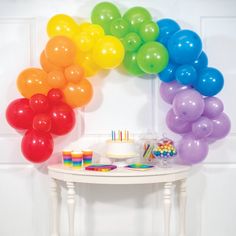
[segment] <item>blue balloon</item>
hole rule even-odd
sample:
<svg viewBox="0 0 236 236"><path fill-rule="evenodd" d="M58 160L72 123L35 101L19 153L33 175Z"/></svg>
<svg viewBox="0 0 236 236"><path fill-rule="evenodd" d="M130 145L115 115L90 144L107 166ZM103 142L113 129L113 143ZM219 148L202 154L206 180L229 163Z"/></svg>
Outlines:
<svg viewBox="0 0 236 236"><path fill-rule="evenodd" d="M218 70L217 69L208 67L208 68L203 69L200 74L198 79L194 85L195 89L205 96L213 96L220 92L224 85L224 79L222 73Z"/></svg>
<svg viewBox="0 0 236 236"><path fill-rule="evenodd" d="M166 46L167 46L168 41L173 34L179 30L180 30L180 26L174 20L166 18L167 19L162 19L156 22L159 27L159 36L157 40L158 41Z"/></svg>
<svg viewBox="0 0 236 236"><path fill-rule="evenodd" d="M177 68L175 75L176 76L176 80L180 83L184 85L193 85L194 83L197 79L197 72L195 68L191 65L183 65Z"/></svg>
<svg viewBox="0 0 236 236"><path fill-rule="evenodd" d="M170 82L176 79L175 78L176 65L171 62L169 62L169 63L163 71L159 73L159 77L161 81L162 80L164 82Z"/></svg>
<svg viewBox="0 0 236 236"><path fill-rule="evenodd" d="M202 51L202 42L199 36L194 32L190 30L181 30L176 32L176 33L172 35L168 42L168 49L170 57L172 61L178 64L190 64L194 62L200 55Z"/></svg>
<svg viewBox="0 0 236 236"><path fill-rule="evenodd" d="M206 54L204 54L206 53L202 51L202 53L200 55L192 64L195 68L196 70L200 72L201 70L207 67L208 63L208 58Z"/></svg>

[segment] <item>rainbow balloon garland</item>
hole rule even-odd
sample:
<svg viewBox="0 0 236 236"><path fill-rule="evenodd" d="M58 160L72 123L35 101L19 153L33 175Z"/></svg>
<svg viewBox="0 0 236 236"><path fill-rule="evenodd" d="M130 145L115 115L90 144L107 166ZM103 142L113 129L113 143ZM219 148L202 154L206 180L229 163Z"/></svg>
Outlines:
<svg viewBox="0 0 236 236"><path fill-rule="evenodd" d="M6 111L6 117L9 124L17 130L25 130L21 145L23 155L30 161L34 163L40 163L46 161L52 154L54 145L52 135L64 135L70 132L75 124L75 115L73 108L82 107L89 103L93 96L93 86L86 78L94 75L104 69L113 69L121 65L131 75L141 77L146 74L157 75L162 82L160 86L160 94L164 101L173 106L166 115L166 122L169 129L174 132L182 135L178 149L179 156L184 163L189 164L199 163L206 158L208 151L208 143L225 137L230 132L230 118L223 112L224 108L222 101L214 96L222 90L224 83L223 75L217 69L209 67L207 55L202 51L202 43L200 38L194 31L183 29L172 19L164 19L154 22L152 17L148 10L142 7L133 7L127 10L123 16L115 5L109 2L101 2L94 7L91 14L92 23L86 22L79 24L68 15L60 14L54 16L48 21L47 32L50 38L40 56L40 61L42 68L28 68L21 72L17 79L17 88L24 98L20 98L11 102Z"/></svg>

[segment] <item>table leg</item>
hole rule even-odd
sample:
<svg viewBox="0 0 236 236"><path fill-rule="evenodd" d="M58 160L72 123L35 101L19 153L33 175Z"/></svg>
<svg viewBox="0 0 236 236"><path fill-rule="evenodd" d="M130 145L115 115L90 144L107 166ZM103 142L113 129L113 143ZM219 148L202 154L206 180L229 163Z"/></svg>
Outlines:
<svg viewBox="0 0 236 236"><path fill-rule="evenodd" d="M172 183L170 182L166 182L168 183L164 183L164 192L163 196L164 206L164 234L165 236L169 236L170 234L170 223L171 209L171 205L172 189Z"/></svg>
<svg viewBox="0 0 236 236"><path fill-rule="evenodd" d="M67 197L68 211L69 227L69 236L74 236L74 220L75 204L75 184L72 182L68 182L66 183L67 187Z"/></svg>
<svg viewBox="0 0 236 236"><path fill-rule="evenodd" d="M58 203L58 185L56 180L52 178L51 179L51 186L50 184L51 191L52 207L51 226L52 224L51 232L51 236L59 236L59 220Z"/></svg>
<svg viewBox="0 0 236 236"><path fill-rule="evenodd" d="M180 181L179 192L180 197L179 202L179 236L184 236L186 235L185 230L185 223L186 215L185 217L186 207L186 202L187 198L186 189L186 179Z"/></svg>

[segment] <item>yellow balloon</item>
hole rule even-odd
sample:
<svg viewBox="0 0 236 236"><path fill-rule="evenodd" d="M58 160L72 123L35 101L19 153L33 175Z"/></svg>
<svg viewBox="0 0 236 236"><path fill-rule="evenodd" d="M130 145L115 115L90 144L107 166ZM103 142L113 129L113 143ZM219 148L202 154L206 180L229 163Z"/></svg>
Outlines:
<svg viewBox="0 0 236 236"><path fill-rule="evenodd" d="M87 53L79 52L76 54L75 63L75 64L79 64L80 66L84 68L85 72L85 76L88 77L95 75L101 68L95 63L92 57L92 55L91 53Z"/></svg>
<svg viewBox="0 0 236 236"><path fill-rule="evenodd" d="M105 33L103 29L100 25L94 24L92 24L88 26L85 30L94 40L94 41L98 41L97 40L105 35Z"/></svg>
<svg viewBox="0 0 236 236"><path fill-rule="evenodd" d="M98 40L95 44L93 50L93 58L96 64L97 64L102 68L106 69L110 69L114 68L118 66L122 63L124 57L124 53L125 53L123 45L120 40L113 36L104 36Z"/></svg>
<svg viewBox="0 0 236 236"><path fill-rule="evenodd" d="M74 37L72 36L78 32L78 26L74 19L67 15L63 14L56 14L58 15L54 15L49 21L47 25L47 32L49 37L51 37L59 35L65 36L70 38Z"/></svg>
<svg viewBox="0 0 236 236"><path fill-rule="evenodd" d="M78 50L84 52L86 52L92 50L93 46L94 46L94 42L93 38L89 33L85 32L81 32L77 34L73 37L73 41L74 41L76 45Z"/></svg>
<svg viewBox="0 0 236 236"><path fill-rule="evenodd" d="M87 30L88 27L92 25L92 24L88 22L84 22L78 25L78 30L79 32L83 32Z"/></svg>

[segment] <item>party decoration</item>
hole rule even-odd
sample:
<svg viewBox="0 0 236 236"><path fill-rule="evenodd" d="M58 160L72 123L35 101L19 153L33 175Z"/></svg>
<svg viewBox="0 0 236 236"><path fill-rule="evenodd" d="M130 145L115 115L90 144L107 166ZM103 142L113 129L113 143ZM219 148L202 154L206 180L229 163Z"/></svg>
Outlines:
<svg viewBox="0 0 236 236"><path fill-rule="evenodd" d="M40 56L40 63L42 67L45 72L56 71L63 71L63 67L57 66L55 65L51 62L49 60L45 54L45 50L44 52L43 50Z"/></svg>
<svg viewBox="0 0 236 236"><path fill-rule="evenodd" d="M183 65L177 68L175 75L176 76L176 80L180 83L184 85L190 85L194 84L197 79L197 72L195 68L193 66L189 65Z"/></svg>
<svg viewBox="0 0 236 236"><path fill-rule="evenodd" d="M78 64L83 67L85 72L85 76L88 77L92 76L98 73L101 68L101 67L96 64L93 59L92 53L87 52L87 53L78 52L80 53L78 54L77 54L75 59L75 63Z"/></svg>
<svg viewBox="0 0 236 236"><path fill-rule="evenodd" d="M155 74L160 72L167 66L169 58L168 53L165 47L161 44L157 42L148 42L142 46L138 52L137 57L137 62L140 68L146 73L151 74Z"/></svg>
<svg viewBox="0 0 236 236"><path fill-rule="evenodd" d="M176 65L171 62L169 62L169 63L164 70L163 70L159 73L159 77L161 81L166 82L167 82L167 83L172 81L176 79L175 78Z"/></svg>
<svg viewBox="0 0 236 236"><path fill-rule="evenodd" d="M197 71L199 72L205 68L207 67L208 63L208 58L206 54L204 54L206 53L202 51L202 53L200 55L192 64Z"/></svg>
<svg viewBox="0 0 236 236"><path fill-rule="evenodd" d="M231 127L231 123L229 118L226 114L222 112L219 116L215 117L212 119L213 125L213 130L209 138L217 139L221 139L225 137L229 132Z"/></svg>
<svg viewBox="0 0 236 236"><path fill-rule="evenodd" d="M51 133L54 134L59 135L63 135L71 131L73 128L75 124L75 116L74 112L70 106L66 104L61 102L62 103L57 104L53 106L49 113L49 115L51 119Z"/></svg>
<svg viewBox="0 0 236 236"><path fill-rule="evenodd" d="M57 66L61 66L64 67L68 66L73 63L76 53L76 49L74 43L68 38L64 36L56 36L51 39L48 42L45 48L45 54L49 61Z"/></svg>
<svg viewBox="0 0 236 236"><path fill-rule="evenodd" d="M221 91L224 85L224 78L221 72L216 68L208 67L208 57L202 49L202 41L197 33L187 29L181 29L179 24L172 19L159 19L156 23L146 8L137 6L128 9L122 17L117 6L109 2L100 2L94 6L91 15L92 23L88 22L78 23L70 16L63 14L54 15L49 20L47 26L47 33L50 38L40 56L40 64L42 68L27 68L20 73L17 79L17 88L23 97L12 101L6 109L6 119L13 128L25 131L22 141L22 152L26 159L34 163L40 163L46 161L53 152L53 140L52 136L68 134L75 125L75 113L73 108L79 108L87 105L93 97L93 85L86 77L97 75L102 69L114 69L122 64L125 71L134 76L154 79L158 76L161 80L160 89L160 97L171 106L166 116L166 125L172 132L183 135L178 147L179 158L186 164L195 164L204 160L208 152L208 143L223 138L229 133L231 126L230 120L224 110L223 102L218 97L213 97ZM164 158L175 154L177 150L172 150L171 143L162 142L156 151ZM153 144L145 150L145 155L152 156Z"/></svg>
<svg viewBox="0 0 236 236"><path fill-rule="evenodd" d="M45 161L49 158L52 153L54 144L53 141L52 137L49 133L45 133L34 130L28 130L25 134L22 140L21 145L22 152L26 159L34 163L40 163Z"/></svg>
<svg viewBox="0 0 236 236"><path fill-rule="evenodd" d="M81 80L85 78L85 73L83 67L80 66L76 64L74 65L72 65L66 68L64 72L65 74L66 80L69 82L73 83L77 83L81 81Z"/></svg>
<svg viewBox="0 0 236 236"><path fill-rule="evenodd" d="M115 36L116 37L121 38L128 34L130 31L130 27L127 21L126 21L122 18L118 18L114 20L111 23L110 27L110 31L111 35Z"/></svg>
<svg viewBox="0 0 236 236"><path fill-rule="evenodd" d="M72 108L84 106L84 105L88 104L91 99L93 95L93 89L91 84L87 79L83 79L78 83L77 84L69 83L67 85L63 91L65 98L66 103L70 105Z"/></svg>
<svg viewBox="0 0 236 236"><path fill-rule="evenodd" d="M206 157L208 153L208 146L207 142L203 139L196 139L193 135L189 134L184 136L182 136L184 137L180 140L178 150L179 156L181 160L184 164L196 164L202 162Z"/></svg>
<svg viewBox="0 0 236 236"><path fill-rule="evenodd" d="M133 32L131 32L127 34L126 35L123 39L122 42L126 51L131 52L129 51L134 51L138 50L138 48L142 45L142 41L140 37L137 33Z"/></svg>
<svg viewBox="0 0 236 236"><path fill-rule="evenodd" d="M94 40L92 36L87 32L81 31L83 32L80 32L74 36L74 41L76 45L78 50L82 52L87 52L91 50L93 48L94 44Z"/></svg>
<svg viewBox="0 0 236 236"><path fill-rule="evenodd" d="M76 22L75 23L74 19L67 15L63 14L56 14L58 15L54 15L48 22L47 27L47 32L49 37L57 36L60 35L65 36L70 38L74 37L72 36L77 33L78 29Z"/></svg>
<svg viewBox="0 0 236 236"><path fill-rule="evenodd" d="M199 57L201 52L202 52L202 43L200 37L194 32L190 30L180 30L178 31L172 35L168 41L168 49L170 56L171 60L179 64L187 64L192 63Z"/></svg>
<svg viewBox="0 0 236 236"><path fill-rule="evenodd" d="M162 98L166 103L171 104L172 104L173 101L177 93L188 89L191 87L184 85L182 85L180 84L175 81L173 81L169 83L161 83L160 88L160 94Z"/></svg>
<svg viewBox="0 0 236 236"><path fill-rule="evenodd" d="M49 105L48 101L47 96L46 96L42 94L36 94L32 96L29 101L30 108L36 113L40 113L47 112L49 109Z"/></svg>
<svg viewBox="0 0 236 236"><path fill-rule="evenodd" d="M192 124L192 131L193 135L197 138L205 138L209 136L213 131L213 123L209 118L202 116L197 120L197 121Z"/></svg>
<svg viewBox="0 0 236 236"><path fill-rule="evenodd" d="M105 36L101 38L97 41L97 42L93 49L93 60L94 60L96 64L105 69L110 69L114 68L118 66L122 63L124 56L124 48L120 40L113 36Z"/></svg>
<svg viewBox="0 0 236 236"><path fill-rule="evenodd" d="M31 108L29 103L29 99L24 98L20 98L13 101L8 105L6 112L6 118L8 122L13 128L21 130L27 129L31 127L32 125L34 115L34 111Z"/></svg>
<svg viewBox="0 0 236 236"><path fill-rule="evenodd" d="M202 97L197 91L191 89L187 89L189 90L182 91L175 95L173 102L173 109L175 114L179 116L180 119L187 121L193 121L199 118L202 114L204 110L204 105L205 107L204 101Z"/></svg>
<svg viewBox="0 0 236 236"><path fill-rule="evenodd" d="M30 69L25 69L25 70L21 72L17 79L17 86L19 91L24 97L29 98L36 93L47 94L50 88L47 82L47 73L44 71L40 69L36 68L28 68Z"/></svg>
<svg viewBox="0 0 236 236"><path fill-rule="evenodd" d="M131 8L127 11L125 13L123 17L129 24L131 28L134 32L138 32L139 29L142 24L142 23L147 22L152 20L152 18L150 14L145 8L141 7L135 7Z"/></svg>
<svg viewBox="0 0 236 236"><path fill-rule="evenodd" d="M137 58L137 52L127 52L125 55L124 62L123 60L123 65L129 74L136 76L141 76L145 74L145 72L141 70L139 66L138 67Z"/></svg>
<svg viewBox="0 0 236 236"><path fill-rule="evenodd" d="M162 19L158 21L157 22L157 26L158 24L160 35L159 33L158 41L166 46L167 46L168 41L172 35L176 32L180 30L180 25L179 27L178 23L171 19L165 18L167 19Z"/></svg>
<svg viewBox="0 0 236 236"><path fill-rule="evenodd" d="M47 114L45 114L41 113L43 114L38 114L34 116L33 123L33 129L41 132L50 132L52 124L50 116Z"/></svg>
<svg viewBox="0 0 236 236"><path fill-rule="evenodd" d="M53 88L55 89L51 89L48 93L47 96L48 100L51 105L57 104L62 101L63 97L63 94L61 90L59 89Z"/></svg>
<svg viewBox="0 0 236 236"><path fill-rule="evenodd" d="M204 115L209 118L213 118L216 117L222 113L224 109L224 107L223 103L219 98L215 97L206 97L205 99L204 97L205 105L205 106L203 114Z"/></svg>
<svg viewBox="0 0 236 236"><path fill-rule="evenodd" d="M103 27L107 35L108 34L110 33L110 27L111 21L121 17L121 15L117 7L113 4L109 2L102 2L98 4L97 4L92 11L91 15L91 19L92 23L100 25Z"/></svg>
<svg viewBox="0 0 236 236"><path fill-rule="evenodd" d="M174 132L178 134L182 134L187 133L191 131L191 127L192 127L190 122L186 121L185 121L178 116L174 112L172 108L167 114L166 119L166 123L169 129Z"/></svg>
<svg viewBox="0 0 236 236"><path fill-rule="evenodd" d="M81 28L83 27L80 27L80 31L83 32L83 31L88 33L92 38L94 41L95 42L100 38L104 36L105 34L104 30L103 29L100 25L96 24L89 24L88 26L83 29Z"/></svg>
<svg viewBox="0 0 236 236"><path fill-rule="evenodd" d="M203 70L201 72L198 79L194 85L194 86L198 92L199 91L202 95L207 96L213 96L220 92L224 85L224 79L222 74L221 73L221 72L214 68L212 68L208 67L210 68L206 68Z"/></svg>
<svg viewBox="0 0 236 236"><path fill-rule="evenodd" d="M59 71L57 70L53 71L55 70L48 72L47 82L51 87L56 88L63 88L66 84L66 79L63 72L61 70Z"/></svg>
<svg viewBox="0 0 236 236"><path fill-rule="evenodd" d="M155 41L159 35L159 28L158 26L155 22L151 21L149 22L145 22L141 24L139 30L139 34L141 38L144 42L153 41Z"/></svg>

